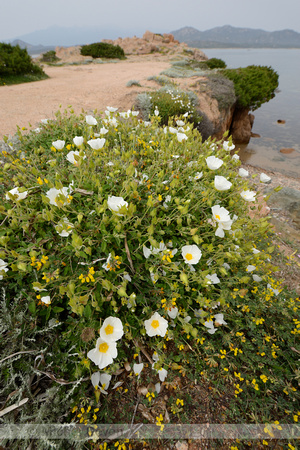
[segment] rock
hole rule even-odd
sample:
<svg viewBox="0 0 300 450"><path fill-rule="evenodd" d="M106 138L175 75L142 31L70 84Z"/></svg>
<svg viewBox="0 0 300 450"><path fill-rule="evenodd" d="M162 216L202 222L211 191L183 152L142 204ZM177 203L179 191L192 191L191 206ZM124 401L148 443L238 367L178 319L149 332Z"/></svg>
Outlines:
<svg viewBox="0 0 300 450"><path fill-rule="evenodd" d="M292 148L283 148L279 150L281 151L280 152L284 154L290 154L294 152L296 150Z"/></svg>
<svg viewBox="0 0 300 450"><path fill-rule="evenodd" d="M279 119L277 121L278 124L284 124L287 122L285 120Z"/></svg>
<svg viewBox="0 0 300 450"><path fill-rule="evenodd" d="M231 127L231 133L234 144L245 144L249 143L251 136L251 132L254 121L254 115L250 114L248 109L239 110L239 109L234 111Z"/></svg>

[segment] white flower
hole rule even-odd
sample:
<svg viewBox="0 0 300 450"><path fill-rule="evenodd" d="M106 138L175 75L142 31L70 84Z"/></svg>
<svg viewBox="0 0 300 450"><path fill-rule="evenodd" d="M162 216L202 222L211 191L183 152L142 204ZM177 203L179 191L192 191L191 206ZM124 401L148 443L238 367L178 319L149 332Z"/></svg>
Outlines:
<svg viewBox="0 0 300 450"><path fill-rule="evenodd" d="M161 390L161 386L159 382L155 384L155 389L157 393L158 394L159 394Z"/></svg>
<svg viewBox="0 0 300 450"><path fill-rule="evenodd" d="M215 319L215 323L221 325L225 325L228 323L224 321L224 315L222 313L218 313L220 314L216 314L214 317Z"/></svg>
<svg viewBox="0 0 300 450"><path fill-rule="evenodd" d="M186 245L182 247L182 252L181 252L184 259L184 260L187 264L194 265L198 263L202 255L202 253L198 246L194 244L192 245Z"/></svg>
<svg viewBox="0 0 300 450"><path fill-rule="evenodd" d="M237 161L240 159L240 158L238 154L234 154L232 157L232 160Z"/></svg>
<svg viewBox="0 0 300 450"><path fill-rule="evenodd" d="M84 139L82 136L75 136L73 139L73 144L74 142L75 146L79 147L83 145Z"/></svg>
<svg viewBox="0 0 300 450"><path fill-rule="evenodd" d="M177 138L179 142L181 142L188 139L187 135L184 133L178 132L177 134Z"/></svg>
<svg viewBox="0 0 300 450"><path fill-rule="evenodd" d="M46 124L48 124L50 119L41 119L41 123Z"/></svg>
<svg viewBox="0 0 300 450"><path fill-rule="evenodd" d="M260 252L261 251L256 248L252 248L253 255L254 254L259 254Z"/></svg>
<svg viewBox="0 0 300 450"><path fill-rule="evenodd" d="M154 113L156 117L157 116L159 115L159 111L156 105Z"/></svg>
<svg viewBox="0 0 300 450"><path fill-rule="evenodd" d="M276 289L274 289L268 282L267 287L267 288L271 290L276 296L280 293L280 290Z"/></svg>
<svg viewBox="0 0 300 450"><path fill-rule="evenodd" d="M77 151L71 151L66 155L66 159L71 163L75 165L77 165L80 157L80 153ZM84 155L83 158L84 160L86 157L86 155ZM79 158L75 159L75 157L76 156Z"/></svg>
<svg viewBox="0 0 300 450"><path fill-rule="evenodd" d="M208 284L216 284L220 283L220 279L218 277L216 273L215 273L211 275L206 275L206 279L208 279Z"/></svg>
<svg viewBox="0 0 300 450"><path fill-rule="evenodd" d="M106 109L108 112L112 112L112 113L117 111L118 109L119 108L107 106Z"/></svg>
<svg viewBox="0 0 300 450"><path fill-rule="evenodd" d="M255 201L255 198L256 192L248 190L244 191L244 189L240 194L243 199L247 201Z"/></svg>
<svg viewBox="0 0 300 450"><path fill-rule="evenodd" d="M169 127L169 132L172 134L177 134L178 130L177 129L173 127Z"/></svg>
<svg viewBox="0 0 300 450"><path fill-rule="evenodd" d="M101 369L105 368L113 362L113 359L117 357L117 351L116 342L108 342L104 341L100 336L96 343L96 347L88 352L87 357L90 359Z"/></svg>
<svg viewBox="0 0 300 450"><path fill-rule="evenodd" d="M151 337L159 335L159 336L164 337L166 333L168 327L168 323L167 320L162 317L159 313L155 312L151 317L150 319L144 321L144 327L145 325L147 335Z"/></svg>
<svg viewBox="0 0 300 450"><path fill-rule="evenodd" d="M148 259L151 254L155 255L166 250L168 250L167 249L166 245L162 242L160 242L159 245L159 247L154 247L151 245L149 250L146 246L143 246L143 253L145 258ZM174 249L172 252L174 256L176 254L177 250L174 253Z"/></svg>
<svg viewBox="0 0 300 450"><path fill-rule="evenodd" d="M225 151L229 151L234 150L235 146L234 144L230 145L229 141L224 141L223 144L223 148Z"/></svg>
<svg viewBox="0 0 300 450"><path fill-rule="evenodd" d="M223 207L218 206L220 205L216 205L211 208L212 210L213 218L216 223L217 223L218 227L215 233L216 236L221 237L223 238L225 235L224 230L230 230L233 221L230 218L230 212Z"/></svg>
<svg viewBox="0 0 300 450"><path fill-rule="evenodd" d="M7 265L8 263L1 259L0 260L0 272L4 270L6 273L9 269L7 267ZM3 275L0 274L0 280L4 279L3 278Z"/></svg>
<svg viewBox="0 0 300 450"><path fill-rule="evenodd" d="M104 134L108 133L109 130L104 127L103 126L100 130L100 135L106 135Z"/></svg>
<svg viewBox="0 0 300 450"><path fill-rule="evenodd" d="M247 272L253 272L256 268L256 266L252 265L248 265L246 269Z"/></svg>
<svg viewBox="0 0 300 450"><path fill-rule="evenodd" d="M39 127L38 127L33 130L33 131L37 133L40 133L42 129Z"/></svg>
<svg viewBox="0 0 300 450"><path fill-rule="evenodd" d="M116 127L118 123L117 119L114 117L109 117L108 119L104 119L103 122L106 124Z"/></svg>
<svg viewBox="0 0 300 450"><path fill-rule="evenodd" d="M240 177L247 177L249 176L249 172L245 169L244 168L240 168L238 173Z"/></svg>
<svg viewBox="0 0 300 450"><path fill-rule="evenodd" d="M92 149L97 150L102 149L104 145L106 140L105 138L98 138L96 139L92 139L86 142L90 145L90 146Z"/></svg>
<svg viewBox="0 0 300 450"><path fill-rule="evenodd" d="M52 143L53 147L57 149L57 150L61 150L63 149L65 145L65 141L63 140L57 140L53 142Z"/></svg>
<svg viewBox="0 0 300 450"><path fill-rule="evenodd" d="M264 173L261 173L260 176L260 182L265 183L269 183L271 181L271 177L270 177Z"/></svg>
<svg viewBox="0 0 300 450"><path fill-rule="evenodd" d="M158 370L157 371L157 372L159 376L160 381L163 382L164 382L166 378L168 373L166 369L162 368Z"/></svg>
<svg viewBox="0 0 300 450"><path fill-rule="evenodd" d="M100 336L104 341L109 342L114 342L120 339L123 335L124 334L123 327L121 320L119 318L110 316L110 317L106 318L100 330Z"/></svg>
<svg viewBox="0 0 300 450"><path fill-rule="evenodd" d="M55 229L58 234L63 237L67 237L72 233L74 226L71 222L70 223L66 217L64 217L55 227Z"/></svg>
<svg viewBox="0 0 300 450"><path fill-rule="evenodd" d="M59 190L55 188L51 188L46 194L50 201L50 204L57 206L61 203L62 203L62 205L66 204L68 201L69 193L71 192L71 188L69 187L63 187L63 188Z"/></svg>
<svg viewBox="0 0 300 450"><path fill-rule="evenodd" d="M110 262L111 258L111 254L110 252L106 261L102 266L102 268L103 268L107 271L111 270L110 269Z"/></svg>
<svg viewBox="0 0 300 450"><path fill-rule="evenodd" d="M252 274L252 277L255 282L259 282L262 281L262 278L256 274Z"/></svg>
<svg viewBox="0 0 300 450"><path fill-rule="evenodd" d="M177 316L178 312L178 308L176 307L172 307L168 309L167 312L168 316L172 319L175 319Z"/></svg>
<svg viewBox="0 0 300 450"><path fill-rule="evenodd" d="M50 304L51 302L50 296L44 296L44 297L42 296L40 300L44 303L46 304Z"/></svg>
<svg viewBox="0 0 300 450"><path fill-rule="evenodd" d="M98 122L97 121L92 115L86 115L85 120L86 118L86 123L91 126L93 125L97 125Z"/></svg>
<svg viewBox="0 0 300 450"><path fill-rule="evenodd" d="M178 127L183 127L185 124L185 122L181 120L177 120L176 123Z"/></svg>
<svg viewBox="0 0 300 450"><path fill-rule="evenodd" d="M206 158L206 161L208 168L212 170L216 170L222 166L223 162L224 161L214 156L210 156Z"/></svg>
<svg viewBox="0 0 300 450"><path fill-rule="evenodd" d="M139 376L144 367L144 365L145 364L141 363L140 364L134 363L133 368L134 374L137 376Z"/></svg>
<svg viewBox="0 0 300 450"><path fill-rule="evenodd" d="M214 324L212 320L210 320L205 322L204 321L204 326L209 330L207 330L210 334L214 334L217 329L214 326Z"/></svg>
<svg viewBox="0 0 300 450"><path fill-rule="evenodd" d="M219 191L223 191L228 190L231 188L232 185L233 184L224 177L222 176L215 176L214 184L215 188Z"/></svg>
<svg viewBox="0 0 300 450"><path fill-rule="evenodd" d="M26 191L20 192L18 187L16 187L6 193L6 198L7 200L11 200L9 194L10 193L12 195L17 196L16 201L18 201L26 198L28 194L28 191Z"/></svg>
<svg viewBox="0 0 300 450"><path fill-rule="evenodd" d="M195 182L196 181L201 179L203 175L203 172L197 172L194 177Z"/></svg>
<svg viewBox="0 0 300 450"><path fill-rule="evenodd" d="M124 207L128 208L128 203L122 198L124 197L108 196L107 204L109 209L113 212L117 214L118 216L122 216L125 214L118 211L122 208L124 212Z"/></svg>
<svg viewBox="0 0 300 450"><path fill-rule="evenodd" d="M93 385L96 390L99 389L101 392L106 394L107 393L106 390L108 389L112 376L106 373L94 372L91 377L91 381Z"/></svg>

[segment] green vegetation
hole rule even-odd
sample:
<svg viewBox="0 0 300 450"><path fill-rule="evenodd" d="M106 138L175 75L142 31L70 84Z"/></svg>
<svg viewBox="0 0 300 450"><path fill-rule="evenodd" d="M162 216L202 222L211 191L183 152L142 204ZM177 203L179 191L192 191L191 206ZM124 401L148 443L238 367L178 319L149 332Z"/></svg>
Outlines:
<svg viewBox="0 0 300 450"><path fill-rule="evenodd" d="M273 244L273 234L267 218L251 218L248 211L257 208L256 194L238 174L239 159L230 155L231 142L202 141L200 134L183 115L164 128L159 126L162 118L154 113L148 122L142 122L136 112L117 113L110 107L104 116L96 114L75 116L72 112L57 113L56 120L41 125L40 130L23 135L19 132L20 146L11 154L4 152L0 173L1 189L0 273L1 277L0 338L0 397L2 408L8 408L24 398L29 400L19 408L1 415L1 424L50 423L138 423L151 421L160 426L168 420L172 423L238 423L258 424L295 423L300 420L299 401L299 298L292 292L287 291L275 277L277 269L272 260L279 260ZM12 449L28 447L30 440L3 442ZM39 449L49 448L53 441L47 438L39 442ZM243 449L243 442L230 441L234 448ZM70 441L57 444L60 449L70 448ZM94 449L91 442L73 444ZM220 439L216 444L220 448L230 448ZM255 449L262 446L262 439L255 441ZM123 383L114 390L115 382Z"/></svg>
<svg viewBox="0 0 300 450"><path fill-rule="evenodd" d="M159 110L160 122L161 125L167 125L169 121L172 117L178 117L186 113L189 117L189 121L197 125L201 119L196 110L196 108L198 101L197 97L192 91L186 92L170 85L166 85L158 90L144 93L138 95L136 105L141 112L142 116L146 121L151 116L155 114L155 110Z"/></svg>
<svg viewBox="0 0 300 450"><path fill-rule="evenodd" d="M209 69L213 70L214 69L224 69L226 68L226 64L222 59L216 58L212 58L205 61L205 63Z"/></svg>
<svg viewBox="0 0 300 450"><path fill-rule="evenodd" d="M279 75L271 67L263 66L256 66L252 65L245 68L231 69L227 69L222 72L226 77L233 81L237 98L237 107L242 108L246 108L253 111L259 108L263 103L267 102L275 96L275 92L278 86Z"/></svg>
<svg viewBox="0 0 300 450"><path fill-rule="evenodd" d="M27 49L22 49L18 46L13 46L10 44L0 43L0 85L22 83L24 82L35 81L47 78L47 76L39 66L33 63L31 58L28 54Z"/></svg>
<svg viewBox="0 0 300 450"><path fill-rule="evenodd" d="M51 50L47 52L42 54L41 62L53 63L58 62L60 59L56 56L56 52L53 50Z"/></svg>
<svg viewBox="0 0 300 450"><path fill-rule="evenodd" d="M81 55L86 56L90 56L94 58L110 58L125 59L125 54L123 49L118 45L108 44L110 43L98 42L100 43L95 43L88 45L86 45L82 46L81 51Z"/></svg>

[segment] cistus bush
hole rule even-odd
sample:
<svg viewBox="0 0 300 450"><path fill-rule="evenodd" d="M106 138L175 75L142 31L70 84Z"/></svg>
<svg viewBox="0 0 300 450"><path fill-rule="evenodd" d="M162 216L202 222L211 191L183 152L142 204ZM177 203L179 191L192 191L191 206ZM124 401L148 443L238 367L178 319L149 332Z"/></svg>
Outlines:
<svg viewBox="0 0 300 450"><path fill-rule="evenodd" d="M13 75L34 74L44 74L43 70L37 65L33 63L31 58L26 49L21 49L19 45L13 46L10 44L4 43L0 43L0 75L5 76Z"/></svg>
<svg viewBox="0 0 300 450"><path fill-rule="evenodd" d="M28 381L12 393L12 379L16 365L23 374L31 352L35 351L30 374L42 375L63 389L60 405L66 404L67 412L54 420L69 421L71 404L76 415L75 421L113 420L109 407L103 407L117 392L108 387L110 379L119 383L120 378L134 385L138 373L154 385L159 393L161 384L172 380L172 371L191 374L192 386L195 378L205 380L220 394L231 392L234 406L227 409L235 420L259 420L272 421L276 402L276 418L286 418L285 410L296 411L299 404L297 385L298 355L294 350L299 332L299 303L281 290L273 275L276 268L271 264L272 242L267 240L270 226L267 218L253 218L248 211L257 206L256 193L249 186L244 172L238 171L240 162L231 141L202 141L201 136L183 116L164 127L160 126L160 111L147 121L141 120L137 111L118 112L110 106L103 115L60 114L26 135L20 134L20 147L15 153L4 152L0 170L1 188L0 222L0 266L1 284L6 293L3 321L7 321L12 307L18 305L23 312L5 325L2 365L2 394L11 403L28 391ZM32 397L21 409L23 420L33 415L27 408L36 400ZM46 408L37 407L47 422ZM17 356L12 357L10 348L16 349ZM5 417L13 421L12 412ZM271 395L272 402L263 401ZM252 417L254 409L258 416Z"/></svg>
<svg viewBox="0 0 300 450"><path fill-rule="evenodd" d="M97 42L99 43L88 44L90 45L85 45L81 47L81 55L86 56L90 56L94 58L110 58L125 59L125 55L124 50L118 45L114 45L109 43L101 42Z"/></svg>
<svg viewBox="0 0 300 450"><path fill-rule="evenodd" d="M233 81L237 98L237 107L242 108L246 108L253 111L259 108L264 103L269 101L275 96L275 92L278 87L278 83L279 77L276 71L272 67L252 65L245 68L231 69L225 69L222 73L223 75Z"/></svg>

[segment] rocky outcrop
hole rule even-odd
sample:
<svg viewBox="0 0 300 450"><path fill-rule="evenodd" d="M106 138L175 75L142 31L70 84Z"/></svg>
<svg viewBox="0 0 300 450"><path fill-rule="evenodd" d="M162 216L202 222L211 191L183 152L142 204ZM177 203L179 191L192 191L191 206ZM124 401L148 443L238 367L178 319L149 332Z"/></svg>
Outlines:
<svg viewBox="0 0 300 450"><path fill-rule="evenodd" d="M233 115L231 125L229 129L234 143L237 144L245 144L249 143L251 137L251 133L254 121L254 115L249 113L249 109L235 109Z"/></svg>
<svg viewBox="0 0 300 450"><path fill-rule="evenodd" d="M134 37L119 38L115 40L104 39L102 42L118 45L123 49L126 55L142 55L154 53L171 54L183 53L185 51L191 53L191 57L199 61L208 59L206 55L199 49L191 49L184 43L180 43L179 41L175 40L173 34L158 34L146 31L142 38Z"/></svg>

